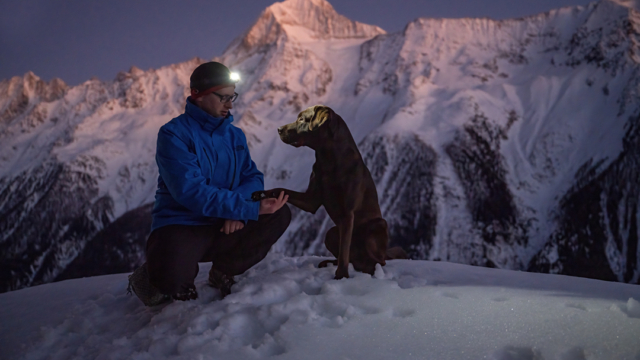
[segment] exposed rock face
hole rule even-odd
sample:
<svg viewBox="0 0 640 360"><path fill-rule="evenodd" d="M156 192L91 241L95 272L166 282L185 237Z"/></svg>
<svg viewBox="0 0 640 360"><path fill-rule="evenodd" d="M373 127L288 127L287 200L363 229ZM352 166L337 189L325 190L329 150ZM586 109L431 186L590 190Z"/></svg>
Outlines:
<svg viewBox="0 0 640 360"><path fill-rule="evenodd" d="M118 273L131 272L144 263L145 257L146 242L151 226L151 211L154 204L148 204L129 211L99 231L94 238L89 240L87 244L74 260L67 266L61 274L56 277L56 281L81 277L94 276Z"/></svg>
<svg viewBox="0 0 640 360"><path fill-rule="evenodd" d="M70 164L64 165L54 161L47 162L38 167L25 172L8 181L4 178L0 180L2 212L0 216L0 248L2 255L0 275L4 290L50 282L73 260L82 249L88 234L92 234L110 222L113 217L113 200L107 196L99 196L98 182L105 165L99 158L81 157Z"/></svg>
<svg viewBox="0 0 640 360"><path fill-rule="evenodd" d="M365 163L371 172L379 194L381 209L389 225L390 241L390 246L400 246L404 248L412 259L425 259L433 246L437 219L436 198L434 194L434 184L436 173L437 153L414 134L389 136L385 134L370 134L360 145Z"/></svg>
<svg viewBox="0 0 640 360"><path fill-rule="evenodd" d="M626 135L623 140L623 151L607 166L604 160L596 163L587 161L576 174L574 184L561 200L557 217L558 226L547 244L531 261L528 270L634 283L639 283L640 275L639 231L640 171L640 119L629 119Z"/></svg>
<svg viewBox="0 0 640 360"><path fill-rule="evenodd" d="M317 103L331 106L347 123L376 182L381 209L390 226L391 245L402 245L414 259L442 260L475 265L593 277L600 279L639 283L638 145L640 114L640 13L625 2L604 0L585 7L565 8L521 19L495 21L488 19L416 19L398 33L386 34L382 29L343 18L324 0L289 0L269 6L246 33L231 43L219 60L243 75L236 89L241 94L233 109L235 124L245 131L254 161L265 174L266 186L305 190L313 161L313 150L292 148L278 141L276 127L294 121L298 112ZM74 276L126 271L141 263L156 184L155 145L158 128L183 111L190 72L204 60L194 59L188 62L146 71L133 67L110 82L91 80L71 88L58 79L47 83L30 73L0 83L0 292ZM327 255L323 236L333 224L322 208L314 215L295 211L291 227L273 249L290 255L309 254Z"/></svg>
<svg viewBox="0 0 640 360"><path fill-rule="evenodd" d="M47 83L38 78L34 73L28 72L22 79L17 77L0 83L0 139L13 134L8 128L16 128L15 124L12 124L15 119L22 117L23 121L19 128L21 133L28 132L42 123L47 116L47 111L46 104L51 103L62 98L68 90L68 86L61 80L56 78ZM21 116L28 113L28 116Z"/></svg>
<svg viewBox="0 0 640 360"><path fill-rule="evenodd" d="M500 249L526 246L528 240L527 233L527 224L521 219L512 193L507 182L507 164L501 153L501 142L507 138L508 128L502 128L494 123L481 113L476 113L471 119L456 135L453 141L445 147L445 151L451 159L456 173L463 187L468 209L474 223L474 227L480 230L483 246L481 258L485 261L477 265L506 268L519 269L523 267L521 261L511 253L506 258ZM514 123L510 122L508 126Z"/></svg>

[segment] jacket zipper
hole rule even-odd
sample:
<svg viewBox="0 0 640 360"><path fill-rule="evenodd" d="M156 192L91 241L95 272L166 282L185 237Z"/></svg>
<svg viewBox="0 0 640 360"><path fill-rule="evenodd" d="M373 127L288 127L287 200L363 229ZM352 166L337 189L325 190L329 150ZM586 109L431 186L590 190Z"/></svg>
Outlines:
<svg viewBox="0 0 640 360"><path fill-rule="evenodd" d="M214 171L213 164L210 157L209 156L205 148L203 146L203 151L209 162L211 171L209 175L210 175L211 178L213 178L213 173Z"/></svg>
<svg viewBox="0 0 640 360"><path fill-rule="evenodd" d="M236 151L233 147L232 150L234 157L234 163L233 174L230 187L229 186L229 190L232 190L233 184L235 180L235 177L237 165L237 158Z"/></svg>

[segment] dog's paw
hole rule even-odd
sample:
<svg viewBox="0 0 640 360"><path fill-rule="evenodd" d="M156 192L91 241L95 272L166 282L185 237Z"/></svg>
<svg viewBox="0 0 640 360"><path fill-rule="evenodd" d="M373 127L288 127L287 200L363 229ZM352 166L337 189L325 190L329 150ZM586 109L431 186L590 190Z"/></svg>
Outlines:
<svg viewBox="0 0 640 360"><path fill-rule="evenodd" d="M273 190L256 191L252 193L251 198L254 201L260 201L264 199L271 198L278 198L282 190L276 189L271 189Z"/></svg>
<svg viewBox="0 0 640 360"><path fill-rule="evenodd" d="M336 271L334 279L339 280L343 278L349 278L349 273L347 268L339 267L338 267Z"/></svg>
<svg viewBox="0 0 640 360"><path fill-rule="evenodd" d="M251 198L254 202L256 201L260 201L267 198L267 195L265 191L256 191L252 193Z"/></svg>
<svg viewBox="0 0 640 360"><path fill-rule="evenodd" d="M393 247L386 250L386 259L409 259L409 258L406 252L400 247Z"/></svg>
<svg viewBox="0 0 640 360"><path fill-rule="evenodd" d="M318 264L318 268L324 268L328 266L330 264L337 265L337 260L324 260Z"/></svg>

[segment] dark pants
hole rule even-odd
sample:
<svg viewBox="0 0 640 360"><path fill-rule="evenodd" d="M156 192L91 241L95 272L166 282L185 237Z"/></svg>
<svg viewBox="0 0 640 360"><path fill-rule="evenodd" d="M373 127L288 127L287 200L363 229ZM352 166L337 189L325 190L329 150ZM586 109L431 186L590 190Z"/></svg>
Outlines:
<svg viewBox="0 0 640 360"><path fill-rule="evenodd" d="M148 238L146 252L148 270L151 284L158 288L161 293L169 295L186 292L189 288L194 289L194 280L198 272L198 262L212 262L212 267L227 275L240 275L264 258L272 246L280 237L289 225L291 218L290 208L286 205L272 215L260 215L257 221L248 221L244 228L227 235L220 231L224 223L223 219L213 225L192 226L188 225L169 225L154 230Z"/></svg>

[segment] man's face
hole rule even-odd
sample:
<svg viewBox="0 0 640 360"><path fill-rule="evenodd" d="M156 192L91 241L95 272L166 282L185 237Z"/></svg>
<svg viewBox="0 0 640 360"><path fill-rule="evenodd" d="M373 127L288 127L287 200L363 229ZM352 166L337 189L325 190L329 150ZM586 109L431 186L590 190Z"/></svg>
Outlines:
<svg viewBox="0 0 640 360"><path fill-rule="evenodd" d="M225 87L214 92L206 95L200 98L195 99L195 104L203 110L214 117L223 118L227 116L229 112L229 110L233 108L231 101L221 102L219 95L223 96L227 95L230 96L234 94L235 90L235 85L230 85L232 86Z"/></svg>

